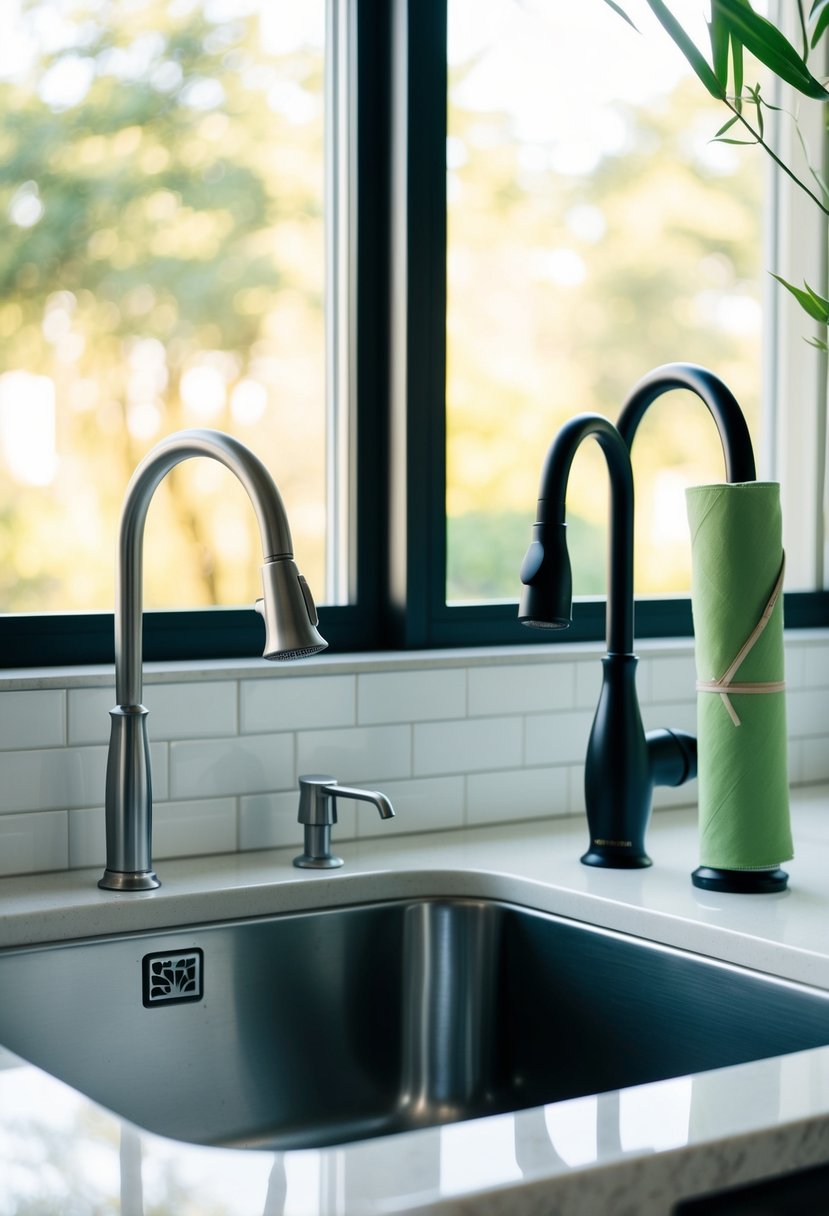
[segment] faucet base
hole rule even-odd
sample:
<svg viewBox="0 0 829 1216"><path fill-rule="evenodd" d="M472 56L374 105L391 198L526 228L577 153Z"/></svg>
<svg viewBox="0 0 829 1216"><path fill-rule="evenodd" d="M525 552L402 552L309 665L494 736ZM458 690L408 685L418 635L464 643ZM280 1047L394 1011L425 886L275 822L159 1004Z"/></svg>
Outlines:
<svg viewBox="0 0 829 1216"><path fill-rule="evenodd" d="M162 884L153 871L122 872L107 869L98 883L99 888L118 891L138 891L156 889Z"/></svg>
<svg viewBox="0 0 829 1216"><path fill-rule="evenodd" d="M650 867L653 861L644 853L625 853L621 851L612 853L591 848L580 859L582 864L598 867L624 869L636 869Z"/></svg>

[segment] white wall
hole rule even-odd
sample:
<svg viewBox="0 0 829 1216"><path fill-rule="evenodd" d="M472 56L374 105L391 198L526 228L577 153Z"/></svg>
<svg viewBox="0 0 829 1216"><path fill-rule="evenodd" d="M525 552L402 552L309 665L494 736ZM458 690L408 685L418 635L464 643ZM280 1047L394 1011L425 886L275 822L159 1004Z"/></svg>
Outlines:
<svg viewBox="0 0 829 1216"><path fill-rule="evenodd" d="M252 661L148 665L145 677L154 784L153 860L301 844L295 783L300 772L328 772L342 781L383 789L393 800L398 817L383 823L369 805L340 802L336 841L388 832L405 833L583 812L583 759L601 677L601 644L324 657L286 665ZM6 672L0 679L0 875L104 866L103 806L109 715L115 697L112 669L82 668L72 671ZM792 784L829 780L829 630L787 634L789 769ZM641 642L638 682L645 729L664 725L695 731L695 676L691 641ZM657 810L695 801L693 785L655 792Z"/></svg>

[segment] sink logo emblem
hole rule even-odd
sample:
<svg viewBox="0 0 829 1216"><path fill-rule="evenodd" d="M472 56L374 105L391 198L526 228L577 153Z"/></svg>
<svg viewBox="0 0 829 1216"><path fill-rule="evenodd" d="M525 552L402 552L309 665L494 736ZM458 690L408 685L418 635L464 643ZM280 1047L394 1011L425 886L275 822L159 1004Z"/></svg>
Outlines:
<svg viewBox="0 0 829 1216"><path fill-rule="evenodd" d="M201 1000L203 995L203 953L201 949L195 948L187 951L146 954L143 959L143 1005L148 1007Z"/></svg>

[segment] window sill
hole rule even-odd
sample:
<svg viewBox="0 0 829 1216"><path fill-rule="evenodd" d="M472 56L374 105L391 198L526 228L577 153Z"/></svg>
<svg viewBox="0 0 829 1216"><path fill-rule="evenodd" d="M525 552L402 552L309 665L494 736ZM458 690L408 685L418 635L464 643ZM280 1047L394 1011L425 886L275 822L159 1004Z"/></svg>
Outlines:
<svg viewBox="0 0 829 1216"><path fill-rule="evenodd" d="M359 674L478 666L554 664L600 656L604 651L604 642L579 642L533 646L488 646L406 651L385 651L319 655L299 662L271 663L259 658L164 661L147 662L144 666L145 685L241 679L269 679L307 675ZM0 673L0 691L82 687L87 688L113 686L115 670L111 664L8 669ZM688 637L643 639L636 644L636 653L642 660L693 656L693 639ZM827 644L829 628L786 630L786 652L806 650L813 646Z"/></svg>

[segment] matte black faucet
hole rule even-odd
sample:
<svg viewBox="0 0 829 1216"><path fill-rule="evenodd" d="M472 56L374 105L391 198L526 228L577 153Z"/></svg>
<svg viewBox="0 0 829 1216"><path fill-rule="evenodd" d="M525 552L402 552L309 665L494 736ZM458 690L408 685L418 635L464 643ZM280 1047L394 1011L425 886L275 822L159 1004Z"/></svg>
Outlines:
<svg viewBox="0 0 829 1216"><path fill-rule="evenodd" d="M585 768L585 798L590 837L588 850L580 860L587 865L617 868L640 868L652 864L645 850L645 833L650 815L653 786L679 786L696 775L696 738L678 730L658 729L645 735L634 681L638 659L633 652L634 617L633 562L634 492L629 449L615 425L598 414L581 414L564 424L548 451L542 473L537 518L521 570L523 588L518 617L523 624L545 628L566 628L572 621L572 577L566 542L565 497L571 464L581 442L591 435L598 441L607 462L610 479L608 578L606 619L607 653L603 660L603 683L587 749Z"/></svg>

